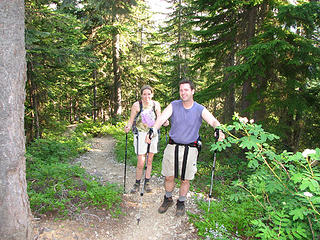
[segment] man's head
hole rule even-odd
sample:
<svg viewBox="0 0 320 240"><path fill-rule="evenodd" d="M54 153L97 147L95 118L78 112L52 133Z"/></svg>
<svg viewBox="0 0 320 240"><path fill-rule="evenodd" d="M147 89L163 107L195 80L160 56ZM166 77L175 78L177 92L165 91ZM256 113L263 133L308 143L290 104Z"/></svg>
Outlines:
<svg viewBox="0 0 320 240"><path fill-rule="evenodd" d="M179 89L180 97L183 102L193 102L193 96L195 91L194 86L194 85L191 81L187 80L183 80L179 82Z"/></svg>
<svg viewBox="0 0 320 240"><path fill-rule="evenodd" d="M193 82L189 80L185 79L181 80L179 83L179 88L181 84L189 84L191 89L191 90L195 90L195 87Z"/></svg>

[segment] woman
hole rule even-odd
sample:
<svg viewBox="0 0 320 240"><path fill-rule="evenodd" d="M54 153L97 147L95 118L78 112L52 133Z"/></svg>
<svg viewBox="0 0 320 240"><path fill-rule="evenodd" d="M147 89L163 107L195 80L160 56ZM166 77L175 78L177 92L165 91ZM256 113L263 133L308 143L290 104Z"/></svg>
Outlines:
<svg viewBox="0 0 320 240"><path fill-rule="evenodd" d="M141 89L141 100L136 102L132 106L131 111L130 118L124 130L127 134L132 128L134 135L134 142L135 152L138 158L136 172L136 181L131 190L130 193L135 193L139 191L142 176L148 145L145 141L145 138L150 128L154 125L156 118L160 116L161 112L161 108L159 102L152 100L153 96L153 91L152 87L148 85L144 85ZM144 189L148 193L152 191L150 184L151 173L152 167L152 161L155 153L157 153L157 148L158 138L153 138L150 145L147 162L147 169L145 174L145 178Z"/></svg>

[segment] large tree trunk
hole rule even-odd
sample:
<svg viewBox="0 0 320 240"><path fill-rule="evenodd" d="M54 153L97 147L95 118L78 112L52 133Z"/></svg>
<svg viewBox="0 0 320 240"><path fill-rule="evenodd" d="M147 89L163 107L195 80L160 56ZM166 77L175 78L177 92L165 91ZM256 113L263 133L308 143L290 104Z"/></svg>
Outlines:
<svg viewBox="0 0 320 240"><path fill-rule="evenodd" d="M24 31L24 1L20 0L13 0L9 1L0 1L0 86L0 238L8 240L26 240L31 239L31 227L29 201L28 202L25 168L26 168L25 159L24 112L26 69Z"/></svg>

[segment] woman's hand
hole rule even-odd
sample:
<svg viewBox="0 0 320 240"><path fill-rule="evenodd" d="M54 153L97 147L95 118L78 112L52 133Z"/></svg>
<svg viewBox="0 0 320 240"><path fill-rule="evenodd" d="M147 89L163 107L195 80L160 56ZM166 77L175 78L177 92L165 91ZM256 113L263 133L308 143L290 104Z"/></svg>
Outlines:
<svg viewBox="0 0 320 240"><path fill-rule="evenodd" d="M131 130L131 126L130 128L127 124L124 128L124 132L127 133Z"/></svg>
<svg viewBox="0 0 320 240"><path fill-rule="evenodd" d="M147 144L151 144L151 140L149 136L149 132L146 136L145 141Z"/></svg>

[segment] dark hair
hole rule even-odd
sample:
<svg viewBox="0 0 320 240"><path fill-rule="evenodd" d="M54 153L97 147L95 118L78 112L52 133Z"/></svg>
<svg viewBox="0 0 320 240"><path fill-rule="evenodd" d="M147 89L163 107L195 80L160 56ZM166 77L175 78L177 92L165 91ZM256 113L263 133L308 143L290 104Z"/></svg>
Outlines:
<svg viewBox="0 0 320 240"><path fill-rule="evenodd" d="M140 91L141 95L142 95L144 90L147 89L148 89L152 92L150 93L153 93L153 91L152 87L148 85L144 85L144 87L143 85Z"/></svg>
<svg viewBox="0 0 320 240"><path fill-rule="evenodd" d="M179 88L181 84L189 84L192 91L193 90L195 89L195 86L193 82L189 80L185 79L181 80L179 83Z"/></svg>

